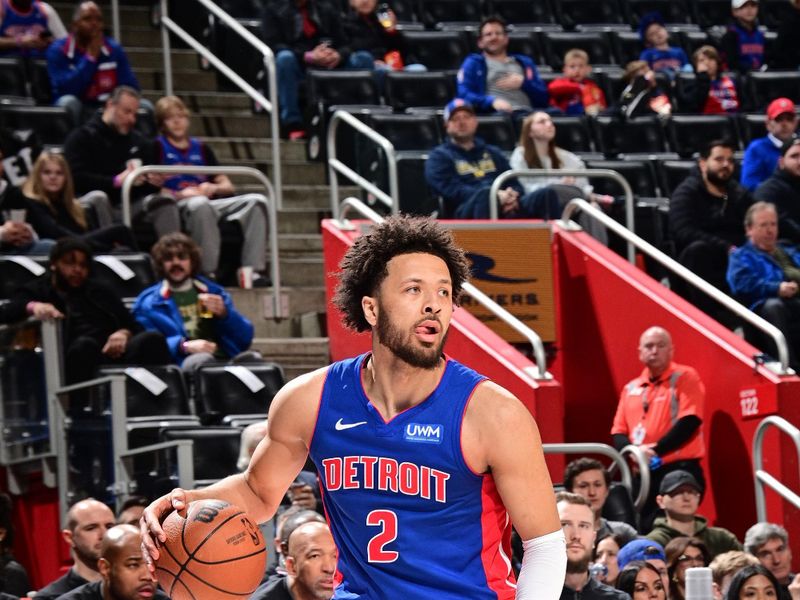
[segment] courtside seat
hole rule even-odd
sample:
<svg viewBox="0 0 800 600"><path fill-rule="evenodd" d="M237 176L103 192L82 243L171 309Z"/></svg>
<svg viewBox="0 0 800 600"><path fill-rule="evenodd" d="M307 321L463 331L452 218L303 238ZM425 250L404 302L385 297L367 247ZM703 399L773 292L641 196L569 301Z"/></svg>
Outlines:
<svg viewBox="0 0 800 600"><path fill-rule="evenodd" d="M782 0L761 0L759 3L759 18L760 22L771 30L776 30L780 28L781 23L785 21L787 16L792 13L794 9L789 2Z"/></svg>
<svg viewBox="0 0 800 600"><path fill-rule="evenodd" d="M244 415L262 415L266 418L272 399L285 382L284 370L276 363L249 362L236 365L206 365L197 370L196 375L197 392L196 401L204 422L214 422ZM244 377L252 377L252 382L258 389L253 389L247 380L236 373L245 368Z"/></svg>
<svg viewBox="0 0 800 600"><path fill-rule="evenodd" d="M508 52L514 54L521 54L532 58L538 64L542 63L544 58L539 39L539 35L536 31L529 29L518 28L511 31L508 36L509 40Z"/></svg>
<svg viewBox="0 0 800 600"><path fill-rule="evenodd" d="M563 58L566 52L574 47L588 52L590 64L611 64L615 63L612 52L608 34L600 31L588 32L546 32L541 33L541 40L543 41L544 51L548 63L553 67L554 71L560 71L563 64ZM605 2L598 2L599 5Z"/></svg>
<svg viewBox="0 0 800 600"><path fill-rule="evenodd" d="M671 149L676 152L682 157L690 157L700 150L710 141L716 139L724 139L732 142L736 150L739 146L738 135L733 118L726 115L673 115L667 123L667 131Z"/></svg>
<svg viewBox="0 0 800 600"><path fill-rule="evenodd" d="M660 120L655 116L636 117L625 120L608 116L598 116L593 120L597 149L610 158L623 154L634 153L659 153L667 151L666 136Z"/></svg>
<svg viewBox="0 0 800 600"><path fill-rule="evenodd" d="M177 365L147 366L147 371L166 384L166 388L155 393L134 377L130 372L126 373L126 367L112 366L105 366L98 369L99 376L126 374L126 404L128 421L131 422L163 419L170 420L176 417L196 422L197 419L190 405L188 393L182 370Z"/></svg>
<svg viewBox="0 0 800 600"><path fill-rule="evenodd" d="M708 33L704 31L681 30L672 34L672 37L677 36L678 43L684 50L691 61L693 53L702 46L707 45L715 46L714 41Z"/></svg>
<svg viewBox="0 0 800 600"><path fill-rule="evenodd" d="M787 97L800 104L800 71L794 70L771 70L762 72L750 72L747 77L747 87L753 103L753 111L764 111L769 103L777 97Z"/></svg>
<svg viewBox="0 0 800 600"><path fill-rule="evenodd" d="M462 32L450 31L407 31L402 33L406 41L407 47L412 48L416 58L430 70L439 70L458 69L469 51L466 35Z"/></svg>
<svg viewBox="0 0 800 600"><path fill-rule="evenodd" d="M65 108L52 106L1 106L0 111L0 126L14 130L33 130L43 144L53 146L62 146L67 136L73 129L74 125L71 117Z"/></svg>
<svg viewBox="0 0 800 600"><path fill-rule="evenodd" d="M242 428L237 428L225 426L213 427L180 426L176 425L162 428L159 434L161 441L189 440L193 441L194 475L196 487L203 487L237 472L237 466Z"/></svg>
<svg viewBox="0 0 800 600"><path fill-rule="evenodd" d="M507 23L516 25L529 24L551 24L556 22L553 10L549 0L539 0L535 1L527 0L488 0L488 13L500 15Z"/></svg>
<svg viewBox="0 0 800 600"><path fill-rule="evenodd" d="M410 107L444 107L456 94L456 86L455 77L449 71L432 71L420 73L397 71L390 71L385 78L385 95L387 103L397 112L401 112Z"/></svg>
<svg viewBox="0 0 800 600"><path fill-rule="evenodd" d="M580 24L617 24L625 22L621 7L617 0L558 0L555 4L555 10L557 21L563 25L565 29L571 29Z"/></svg>

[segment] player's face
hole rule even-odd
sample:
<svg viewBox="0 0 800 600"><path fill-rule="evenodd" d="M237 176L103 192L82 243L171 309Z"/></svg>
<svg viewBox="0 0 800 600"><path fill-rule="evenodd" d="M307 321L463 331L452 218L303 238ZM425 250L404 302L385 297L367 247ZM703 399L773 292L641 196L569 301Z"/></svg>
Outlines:
<svg viewBox="0 0 800 600"><path fill-rule="evenodd" d="M573 484L573 492L579 494L585 498L590 502L592 510L596 513L600 512L608 495L609 491L602 471L598 469L591 469L583 472L574 477Z"/></svg>
<svg viewBox="0 0 800 600"><path fill-rule="evenodd" d="M419 253L397 255L388 262L387 276L381 284L377 301L377 320L375 332L379 343L389 349L393 354L413 367L431 369L437 366L441 356L453 310L452 285L449 271L445 262L434 255Z"/></svg>
<svg viewBox="0 0 800 600"><path fill-rule="evenodd" d="M667 597L663 582L660 576L648 568L642 568L637 574L635 579L632 600L663 600Z"/></svg>
<svg viewBox="0 0 800 600"><path fill-rule="evenodd" d="M755 554L765 568L770 570L779 582L785 581L789 576L791 570L792 558L792 552L788 545L784 543L781 538L776 537L769 540L766 543L759 547Z"/></svg>
<svg viewBox="0 0 800 600"><path fill-rule="evenodd" d="M95 564L100 556L101 543L106 531L115 525L113 512L105 505L96 501L90 500L83 503L74 513L77 524L71 535L71 542L72 548L77 557L87 564Z"/></svg>
<svg viewBox="0 0 800 600"><path fill-rule="evenodd" d="M666 369L672 359L673 353L673 347L668 337L661 332L655 331L647 332L641 337L639 348L639 357L641 362L652 371L660 374Z"/></svg>
<svg viewBox="0 0 800 600"><path fill-rule="evenodd" d="M502 25L498 23L488 23L481 29L480 36L478 43L478 47L490 56L493 55L503 54L506 50L508 46L508 35Z"/></svg>
<svg viewBox="0 0 800 600"><path fill-rule="evenodd" d="M594 526L594 515L592 509L586 505L574 504L563 501L557 505L560 520L566 539L567 544L568 572L576 573L585 572L588 568L596 533Z"/></svg>
<svg viewBox="0 0 800 600"><path fill-rule="evenodd" d="M123 547L119 549L112 562L108 562L108 568L102 568L104 582L108 587L110 600L148 600L153 597L156 589L142 552L140 539L136 536L130 535Z"/></svg>
<svg viewBox="0 0 800 600"><path fill-rule="evenodd" d="M300 596L317 600L328 600L333 597L334 579L338 558L338 553L332 537L326 526L312 528L307 531L294 530L290 550L291 554L287 559L286 564L287 572L295 578L295 584L299 587L301 592Z"/></svg>
<svg viewBox="0 0 800 600"><path fill-rule="evenodd" d="M189 126L189 117L185 112L178 110L173 110L164 121L164 129L169 137L176 140L182 140L187 137Z"/></svg>
<svg viewBox="0 0 800 600"><path fill-rule="evenodd" d="M41 182L42 188L47 195L54 197L60 193L64 187L66 179L66 175L60 163L53 161L45 161L41 171Z"/></svg>

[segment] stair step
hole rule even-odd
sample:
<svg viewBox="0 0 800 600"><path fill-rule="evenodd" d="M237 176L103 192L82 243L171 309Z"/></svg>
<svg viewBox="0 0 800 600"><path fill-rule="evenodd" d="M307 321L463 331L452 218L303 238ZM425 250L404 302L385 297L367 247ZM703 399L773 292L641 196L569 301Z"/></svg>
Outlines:
<svg viewBox="0 0 800 600"><path fill-rule="evenodd" d="M158 49L150 48L126 48L126 52L130 60L132 68L136 71L143 69L163 69L164 64L163 59L163 53L160 47ZM171 53L172 65L172 69L195 70L199 68L199 55L192 50L172 49Z"/></svg>
<svg viewBox="0 0 800 600"><path fill-rule="evenodd" d="M279 251L283 257L287 253L318 253L321 257L322 249L322 239L319 234L298 233L294 234L279 234Z"/></svg>
<svg viewBox="0 0 800 600"><path fill-rule="evenodd" d="M313 184L317 185L325 183L326 176L322 165L309 163L302 161L286 161L282 160L282 180L284 184ZM253 159L232 159L224 160L220 159L220 164L242 166L255 168L263 172L272 180L273 178L273 172L272 165L265 160ZM234 180L238 182L238 178Z"/></svg>
<svg viewBox="0 0 800 600"><path fill-rule="evenodd" d="M327 357L329 353L329 338L325 337L291 338L260 338L256 337L253 341L254 345L258 345L262 354L273 356L279 354L294 362L298 362L309 357Z"/></svg>
<svg viewBox="0 0 800 600"><path fill-rule="evenodd" d="M127 3L120 6L120 24L122 32L122 38L125 39L125 30L132 26L142 28L151 28L150 21L150 10L148 6L131 6ZM77 3L70 3L56 2L58 3L50 3L59 15L66 28L69 30L73 12ZM111 30L113 21L111 6L109 2L101 0L97 2L101 9L107 29Z"/></svg>
<svg viewBox="0 0 800 600"><path fill-rule="evenodd" d="M272 288L262 288L250 290L244 290L236 287L226 289L231 294L234 304L240 312L250 318L257 328L264 323L274 323L273 318L266 318L264 314L272 314ZM323 286L316 285L306 286L288 286L282 281L281 294L288 299L286 303L290 317L283 320L290 321L304 314L317 311L325 305L325 290Z"/></svg>
<svg viewBox="0 0 800 600"><path fill-rule="evenodd" d="M285 208L278 214L278 230L279 234L320 234L320 223L322 219L330 217L330 211L318 210L311 208Z"/></svg>
<svg viewBox="0 0 800 600"><path fill-rule="evenodd" d="M173 68L173 88L182 88L190 86L197 90L214 91L218 88L215 74L213 72L205 71L195 68L184 68L186 69ZM157 95L163 95L165 87L163 67L156 68L138 68L135 72L140 84L141 88L151 89L156 91Z"/></svg>
<svg viewBox="0 0 800 600"><path fill-rule="evenodd" d="M272 159L272 142L269 138L247 137L212 137L198 136L210 146L219 160L258 159L265 161ZM304 145L295 142L281 141L279 147L280 156L282 160L305 161L306 154Z"/></svg>
<svg viewBox="0 0 800 600"><path fill-rule="evenodd" d="M205 91L182 88L175 88L174 93L183 99L192 111L196 113L211 111L250 111L252 103L245 93L227 92ZM144 89L143 94L147 97L158 97L163 94L163 90L150 90ZM259 118L269 118L259 114Z"/></svg>
<svg viewBox="0 0 800 600"><path fill-rule="evenodd" d="M251 138L258 137L266 139L270 134L271 129L269 119L266 115L255 115L249 110L224 111L214 110L205 110L192 118L194 135L208 137L232 137Z"/></svg>
<svg viewBox="0 0 800 600"><path fill-rule="evenodd" d="M149 23L149 16L147 24L135 25L127 25L121 16L121 42L124 47L138 47L151 48L160 50L162 46L161 34L160 29L153 28ZM107 27L111 28L111 16L110 9L104 11L104 15Z"/></svg>
<svg viewBox="0 0 800 600"><path fill-rule="evenodd" d="M282 285L291 286L324 286L324 272L323 261L321 257L281 258L281 279Z"/></svg>

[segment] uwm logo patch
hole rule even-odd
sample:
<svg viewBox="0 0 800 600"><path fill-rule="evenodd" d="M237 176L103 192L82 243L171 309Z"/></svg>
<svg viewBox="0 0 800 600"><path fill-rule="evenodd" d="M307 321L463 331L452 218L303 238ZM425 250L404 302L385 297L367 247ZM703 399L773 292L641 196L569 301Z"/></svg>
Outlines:
<svg viewBox="0 0 800 600"><path fill-rule="evenodd" d="M440 424L428 424L410 423L406 425L404 432L404 438L408 441L441 444L443 435L443 426Z"/></svg>

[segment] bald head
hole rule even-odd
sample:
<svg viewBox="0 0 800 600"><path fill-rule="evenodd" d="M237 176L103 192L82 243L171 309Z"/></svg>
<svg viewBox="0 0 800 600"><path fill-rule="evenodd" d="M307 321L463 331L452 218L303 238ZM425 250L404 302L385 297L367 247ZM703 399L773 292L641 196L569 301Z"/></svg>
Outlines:
<svg viewBox="0 0 800 600"><path fill-rule="evenodd" d="M107 505L92 498L77 502L72 505L68 511L66 516L67 522L67 529L74 532L77 527L88 520L95 520L110 516L113 522L113 513Z"/></svg>
<svg viewBox="0 0 800 600"><path fill-rule="evenodd" d="M141 537L139 529L129 524L122 524L110 528L103 539L98 567L103 580L103 600L152 600L156 589L155 583L147 565L142 548Z"/></svg>
<svg viewBox="0 0 800 600"><path fill-rule="evenodd" d="M657 378L666 371L673 357L673 346L670 334L663 328L658 326L654 326L649 328L641 335L639 345L639 356L640 360L645 366L649 370L651 378Z"/></svg>
<svg viewBox="0 0 800 600"><path fill-rule="evenodd" d="M327 524L311 521L298 526L291 534L288 540L289 551L286 561L286 570L290 577L289 582L292 597L319 600L328 600L333 597L334 581L338 557L338 553L332 536Z"/></svg>
<svg viewBox="0 0 800 600"><path fill-rule="evenodd" d="M112 563L128 548L132 548L140 549L141 543L141 537L140 530L132 525L126 524L122 524L110 528L106 533L102 541L101 550L101 557Z"/></svg>

